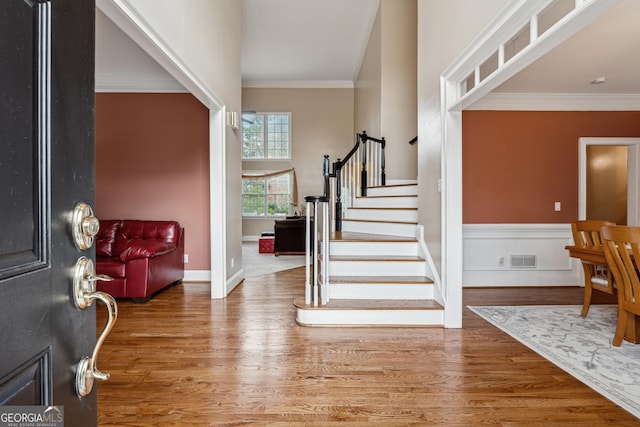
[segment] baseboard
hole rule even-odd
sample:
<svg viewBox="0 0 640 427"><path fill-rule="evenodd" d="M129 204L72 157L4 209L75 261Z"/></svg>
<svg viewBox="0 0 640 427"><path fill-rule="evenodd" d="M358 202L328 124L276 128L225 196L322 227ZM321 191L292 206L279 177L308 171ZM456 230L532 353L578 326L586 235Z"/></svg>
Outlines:
<svg viewBox="0 0 640 427"><path fill-rule="evenodd" d="M211 270L185 270L185 274L183 279L183 283L198 282L211 282ZM243 281L245 277L244 269L240 269L240 270L227 280L226 284L227 294L229 293Z"/></svg>
<svg viewBox="0 0 640 427"><path fill-rule="evenodd" d="M260 236L254 235L256 236L250 235L243 235L242 237L242 241L245 242L258 242Z"/></svg>
<svg viewBox="0 0 640 427"><path fill-rule="evenodd" d="M581 280L578 272L568 271L564 272L542 271L501 271L463 271L463 288L484 287L552 287L581 286Z"/></svg>
<svg viewBox="0 0 640 427"><path fill-rule="evenodd" d="M226 283L227 295L241 283L243 282L245 278L245 274L244 269L241 268L238 272L228 279Z"/></svg>
<svg viewBox="0 0 640 427"><path fill-rule="evenodd" d="M211 281L211 270L185 270L184 275L183 282L202 282Z"/></svg>

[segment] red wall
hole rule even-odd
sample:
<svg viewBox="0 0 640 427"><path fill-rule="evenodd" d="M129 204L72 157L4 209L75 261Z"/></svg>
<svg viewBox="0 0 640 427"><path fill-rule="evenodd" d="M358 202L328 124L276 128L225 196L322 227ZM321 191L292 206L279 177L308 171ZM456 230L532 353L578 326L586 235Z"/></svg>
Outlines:
<svg viewBox="0 0 640 427"><path fill-rule="evenodd" d="M463 223L568 223L578 219L578 160L578 137L640 137L640 112L580 112L464 111L463 119ZM561 201L562 211L554 212L554 201Z"/></svg>
<svg viewBox="0 0 640 427"><path fill-rule="evenodd" d="M98 93L96 97L96 216L103 219L127 219L178 220L185 229L185 253L189 254L189 262L185 267L189 270L210 270L209 181L209 110L190 94Z"/></svg>

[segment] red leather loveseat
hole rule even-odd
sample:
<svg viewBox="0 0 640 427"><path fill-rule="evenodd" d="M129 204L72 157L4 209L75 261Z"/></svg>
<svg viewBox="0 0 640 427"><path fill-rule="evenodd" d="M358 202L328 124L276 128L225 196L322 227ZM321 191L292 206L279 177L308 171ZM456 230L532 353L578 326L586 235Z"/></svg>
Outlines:
<svg viewBox="0 0 640 427"><path fill-rule="evenodd" d="M184 275L184 229L175 221L111 220L101 220L99 233L96 237L96 273L107 275L115 279L111 282L97 281L97 290L106 292L117 298L131 298L135 302L146 302L156 292L183 279Z"/></svg>

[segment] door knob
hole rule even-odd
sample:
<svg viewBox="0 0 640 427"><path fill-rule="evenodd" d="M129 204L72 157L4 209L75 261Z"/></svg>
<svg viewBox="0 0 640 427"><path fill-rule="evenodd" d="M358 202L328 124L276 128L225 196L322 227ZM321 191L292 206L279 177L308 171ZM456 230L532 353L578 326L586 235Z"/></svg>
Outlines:
<svg viewBox="0 0 640 427"><path fill-rule="evenodd" d="M93 262L89 259L85 257L80 257L75 265L73 278L74 302L79 309L84 309L92 305L96 300L104 303L107 308L108 314L107 321L104 328L97 341L91 357L85 356L79 362L76 369L76 392L79 397L83 397L91 393L95 379L102 380L107 380L111 374L102 372L96 367L98 353L104 341L114 326L117 319L117 305L115 299L110 295L104 292L96 291L96 281L100 280L105 281L111 281L114 279L105 275L96 275Z"/></svg>
<svg viewBox="0 0 640 427"><path fill-rule="evenodd" d="M88 249L93 245L94 239L98 232L100 227L99 220L94 215L92 208L87 203L80 202L75 206L72 218L72 230L74 242L79 249L84 250Z"/></svg>

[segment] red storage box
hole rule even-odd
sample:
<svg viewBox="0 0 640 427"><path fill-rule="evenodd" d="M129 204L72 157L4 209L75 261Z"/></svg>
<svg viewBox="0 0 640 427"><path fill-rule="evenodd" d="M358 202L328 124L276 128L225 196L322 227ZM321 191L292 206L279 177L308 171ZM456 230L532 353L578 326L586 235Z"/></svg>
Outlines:
<svg viewBox="0 0 640 427"><path fill-rule="evenodd" d="M274 253L274 237L260 237L259 240L259 253Z"/></svg>

